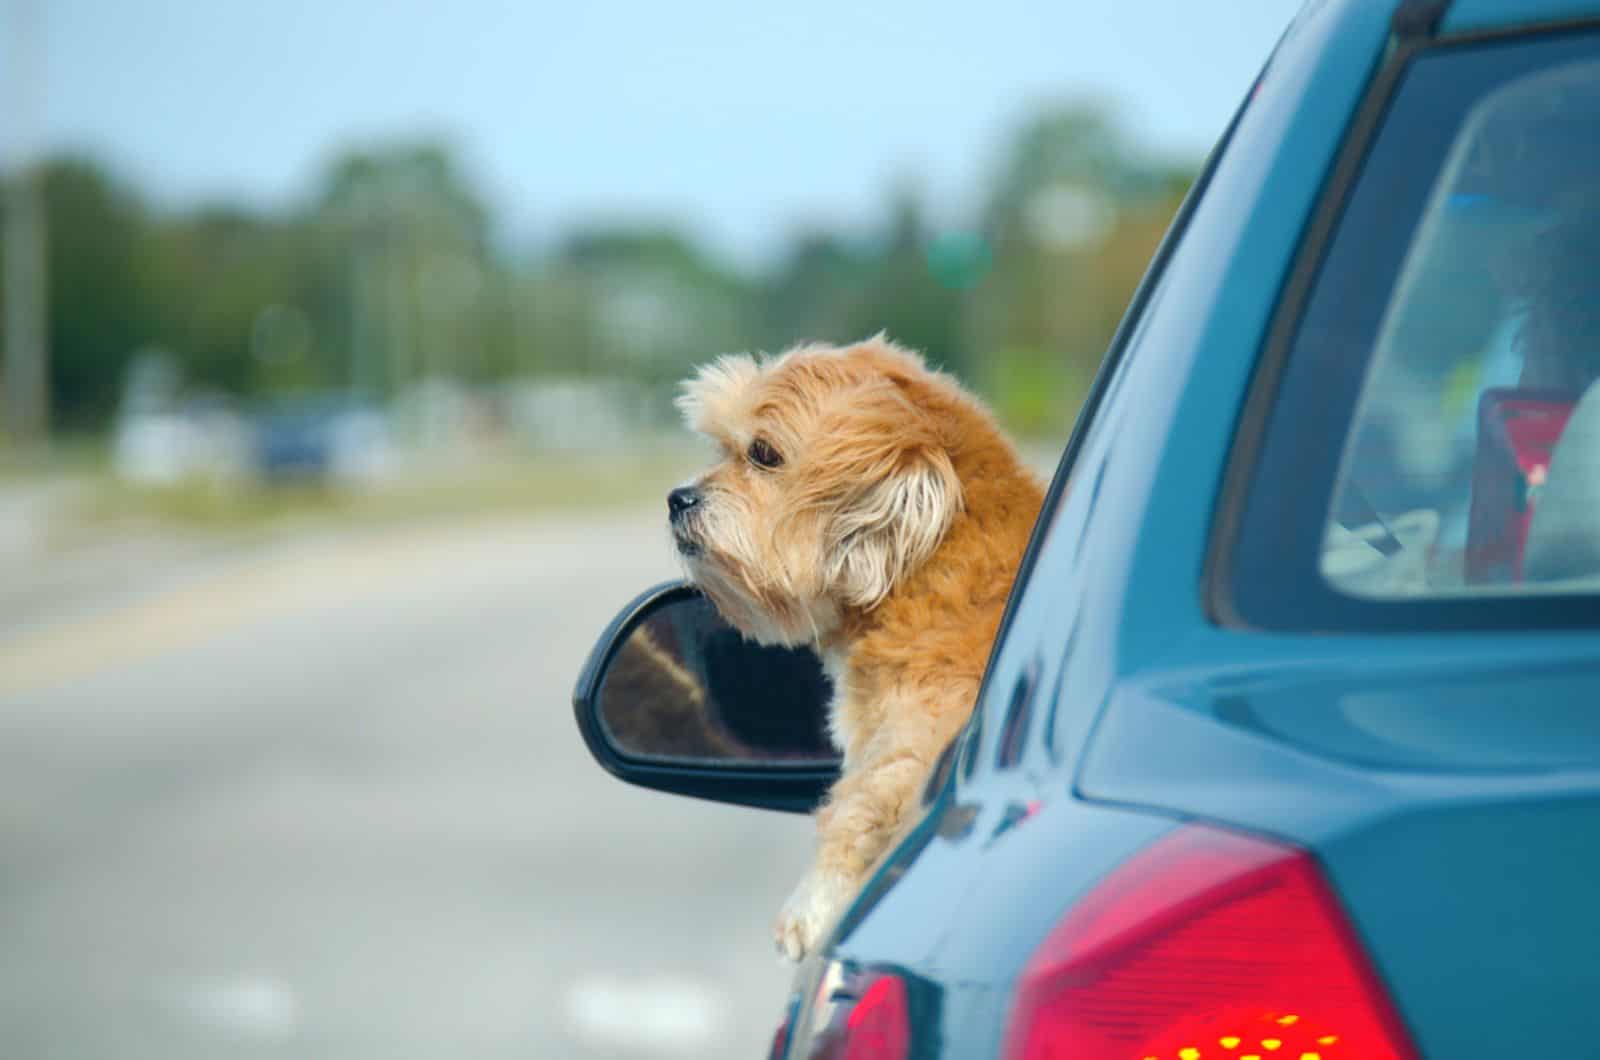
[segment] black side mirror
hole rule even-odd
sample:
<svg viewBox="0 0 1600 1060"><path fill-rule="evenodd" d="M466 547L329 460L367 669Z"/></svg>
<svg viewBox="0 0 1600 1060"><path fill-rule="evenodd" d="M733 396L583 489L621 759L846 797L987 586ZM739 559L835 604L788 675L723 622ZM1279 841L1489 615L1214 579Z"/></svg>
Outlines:
<svg viewBox="0 0 1600 1060"><path fill-rule="evenodd" d="M832 690L817 655L808 649L767 648L746 640L720 617L699 590L676 581L649 590L624 608L601 636L581 672L573 698L577 722L592 755L607 771L632 784L711 800L798 812L813 810L838 775L840 759L826 732L826 711Z"/></svg>

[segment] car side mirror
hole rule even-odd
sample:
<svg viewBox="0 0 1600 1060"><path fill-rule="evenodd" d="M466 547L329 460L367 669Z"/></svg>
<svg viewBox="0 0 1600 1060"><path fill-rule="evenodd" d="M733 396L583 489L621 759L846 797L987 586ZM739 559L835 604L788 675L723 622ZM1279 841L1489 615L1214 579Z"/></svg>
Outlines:
<svg viewBox="0 0 1600 1060"><path fill-rule="evenodd" d="M813 810L839 773L840 756L827 736L826 713L832 688L814 651L767 647L747 640L723 620L699 590L679 581L651 588L622 610L599 639L580 675L573 699L578 725L591 753L606 770L635 785L707 799L796 812Z"/></svg>

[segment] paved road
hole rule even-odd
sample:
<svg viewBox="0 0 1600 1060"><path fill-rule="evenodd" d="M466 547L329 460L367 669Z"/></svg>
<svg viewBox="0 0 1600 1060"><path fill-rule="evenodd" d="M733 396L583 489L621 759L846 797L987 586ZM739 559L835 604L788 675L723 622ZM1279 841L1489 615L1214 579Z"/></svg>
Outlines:
<svg viewBox="0 0 1600 1060"><path fill-rule="evenodd" d="M673 569L654 507L627 515L518 521L298 541L218 562L48 623L0 628L0 1033L6 1055L35 1058L329 1058L761 1056L777 1018L788 978L769 950L768 922L807 857L806 820L657 796L613 782L588 760L570 718L570 685L593 637L621 603Z"/></svg>

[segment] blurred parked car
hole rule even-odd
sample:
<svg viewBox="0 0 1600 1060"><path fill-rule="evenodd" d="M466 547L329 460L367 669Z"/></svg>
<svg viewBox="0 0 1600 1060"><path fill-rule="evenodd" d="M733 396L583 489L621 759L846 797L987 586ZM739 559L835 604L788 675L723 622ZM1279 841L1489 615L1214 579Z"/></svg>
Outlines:
<svg viewBox="0 0 1600 1060"><path fill-rule="evenodd" d="M1586 0L1312 0L1287 32L1181 210L1125 318L1063 456L1016 585L971 722L936 765L913 833L884 859L820 953L799 966L775 1058L1082 1058L1086 1060L1307 1060L1596 1056L1595 876L1600 870L1600 244L1600 4ZM763 750L730 721L769 708L816 732L824 694L768 696L762 686L796 687L764 648L707 661L692 639L672 641L682 693L658 681L655 710L692 703L720 738L688 756L654 744L635 701L625 740L609 722L608 675L635 638L706 602L677 586L641 597L603 637L578 683L577 720L599 762L627 781L694 796L802 812L815 806L835 772L803 744ZM745 689L732 710L713 688Z"/></svg>
<svg viewBox="0 0 1600 1060"><path fill-rule="evenodd" d="M267 482L328 481L348 484L381 479L393 471L396 450L386 415L375 407L340 396L301 397L277 404L259 415L255 424L255 471Z"/></svg>

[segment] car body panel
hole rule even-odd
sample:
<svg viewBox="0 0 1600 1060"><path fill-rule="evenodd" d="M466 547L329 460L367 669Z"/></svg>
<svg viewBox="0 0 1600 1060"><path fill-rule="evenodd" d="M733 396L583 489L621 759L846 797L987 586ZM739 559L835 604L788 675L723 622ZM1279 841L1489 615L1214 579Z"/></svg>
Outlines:
<svg viewBox="0 0 1600 1060"><path fill-rule="evenodd" d="M1600 678L1596 637L1556 638L1373 639L1369 666L1351 666L1352 643L1277 646L1276 659L1222 668L1208 663L1123 690L1103 718L1079 776L1079 790L1089 798L1192 815L1289 839L1317 853L1427 1056L1519 1055L1529 1036L1528 1014L1541 1013L1536 1036L1541 1051L1589 1056L1593 1049L1593 1018L1581 1000L1600 991L1600 968L1594 965L1593 881L1600 867L1600 734L1592 717Z"/></svg>
<svg viewBox="0 0 1600 1060"><path fill-rule="evenodd" d="M945 800L926 818L892 873L867 888L851 915L858 923L824 960L814 961L797 976L801 1046L826 1009L825 985L841 965L892 969L907 980L924 1017L918 1020L918 1056L976 1057L997 1055L1011 998L1010 986L1034 948L1067 909L1117 864L1173 828L1172 819L1088 805L1059 791L1053 801L1024 800L1028 787L1018 786L1013 799ZM892 886L893 903L875 914L874 907ZM789 1055L806 1056L803 1046Z"/></svg>
<svg viewBox="0 0 1600 1060"><path fill-rule="evenodd" d="M1454 0L1445 12L1439 26L1440 34L1460 34L1498 30L1510 27L1550 22L1559 22L1600 15L1600 4L1591 0Z"/></svg>

